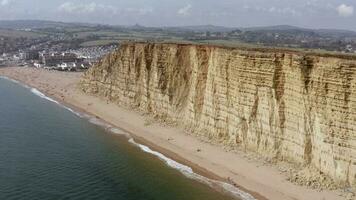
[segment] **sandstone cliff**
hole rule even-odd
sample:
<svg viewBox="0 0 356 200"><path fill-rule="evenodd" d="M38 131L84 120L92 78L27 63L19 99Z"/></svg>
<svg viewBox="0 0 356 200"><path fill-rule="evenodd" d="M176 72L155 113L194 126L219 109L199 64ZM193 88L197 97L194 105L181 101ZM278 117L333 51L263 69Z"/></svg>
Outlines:
<svg viewBox="0 0 356 200"><path fill-rule="evenodd" d="M237 49L219 47L177 44L128 43L123 45L117 52L111 54L95 67L87 72L81 82L81 87L85 92L102 96L121 105L131 106L160 118L177 122L192 132L215 140L227 145L237 145L269 157L314 167L332 178L337 182L355 186L356 182L356 61L354 57L310 54L304 54L300 52L284 51Z"/></svg>

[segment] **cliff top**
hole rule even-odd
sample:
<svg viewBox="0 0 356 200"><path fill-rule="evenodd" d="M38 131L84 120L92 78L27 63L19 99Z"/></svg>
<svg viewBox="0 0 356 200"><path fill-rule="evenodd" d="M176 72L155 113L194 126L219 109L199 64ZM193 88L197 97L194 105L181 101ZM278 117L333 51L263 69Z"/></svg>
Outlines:
<svg viewBox="0 0 356 200"><path fill-rule="evenodd" d="M169 45L174 45L183 46L187 47L188 46L215 48L231 50L238 50L254 52L269 53L282 53L295 54L303 56L312 56L327 57L345 59L352 60L356 60L356 54L347 53L335 52L318 52L314 50L307 51L307 50L298 49L294 49L275 47L265 47L236 46L231 46L216 44L202 44L196 43L174 42L158 42L138 41L134 42L130 41L127 41L122 44L148 44L152 45L156 44Z"/></svg>

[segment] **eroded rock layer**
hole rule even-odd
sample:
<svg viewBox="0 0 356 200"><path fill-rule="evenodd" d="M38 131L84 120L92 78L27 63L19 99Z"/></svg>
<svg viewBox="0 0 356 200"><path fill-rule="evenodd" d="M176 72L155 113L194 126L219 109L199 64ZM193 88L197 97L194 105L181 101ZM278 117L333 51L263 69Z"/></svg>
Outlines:
<svg viewBox="0 0 356 200"><path fill-rule="evenodd" d="M331 177L337 182L356 186L356 61L353 57L305 54L298 52L263 50L248 50L196 45L172 44L129 43L121 46L119 50L109 55L100 63L86 73L81 82L81 87L85 92L105 97L121 105L131 106L160 118L177 122L196 134L202 135L228 145L238 145L269 157L312 166Z"/></svg>

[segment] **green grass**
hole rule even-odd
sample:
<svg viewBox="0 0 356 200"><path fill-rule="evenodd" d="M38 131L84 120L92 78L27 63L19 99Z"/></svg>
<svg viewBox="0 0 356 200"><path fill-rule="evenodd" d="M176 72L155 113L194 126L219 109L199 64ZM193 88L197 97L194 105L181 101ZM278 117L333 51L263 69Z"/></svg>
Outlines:
<svg viewBox="0 0 356 200"><path fill-rule="evenodd" d="M296 47L291 47L275 46L271 46L259 44L247 43L236 40L200 40L196 41L192 41L192 43L197 44L206 44L222 46L227 47L238 48L242 48L263 49L272 49L284 51L290 51L301 52L317 54L324 55L346 56L355 56L355 54L351 53L346 53L331 51L326 50L322 49L308 49Z"/></svg>
<svg viewBox="0 0 356 200"><path fill-rule="evenodd" d="M84 38L95 35L95 36L102 37L116 37L120 35L121 34L117 32L105 31L86 31L82 32L77 32L73 33L75 34L77 38Z"/></svg>
<svg viewBox="0 0 356 200"><path fill-rule="evenodd" d="M96 40L92 41L88 41L81 44L80 46L85 47L97 46L101 46L108 45L113 43L117 43L120 41L116 40Z"/></svg>
<svg viewBox="0 0 356 200"><path fill-rule="evenodd" d="M0 29L0 36L14 38L18 38L22 37L27 38L37 38L45 36L44 34L36 33L37 32L26 31L12 30Z"/></svg>

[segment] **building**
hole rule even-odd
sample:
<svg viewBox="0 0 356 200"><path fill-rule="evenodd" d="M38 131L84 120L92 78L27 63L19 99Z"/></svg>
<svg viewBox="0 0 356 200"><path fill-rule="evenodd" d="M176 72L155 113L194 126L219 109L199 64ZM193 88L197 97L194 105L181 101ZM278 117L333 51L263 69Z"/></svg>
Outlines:
<svg viewBox="0 0 356 200"><path fill-rule="evenodd" d="M32 64L34 65L34 67L38 68L42 68L43 66L43 64L36 62Z"/></svg>
<svg viewBox="0 0 356 200"><path fill-rule="evenodd" d="M78 71L82 70L87 69L89 68L90 64L86 62L81 62L73 63L75 62L71 62L67 63L61 63L59 66L58 64L56 68L57 70L68 71Z"/></svg>
<svg viewBox="0 0 356 200"><path fill-rule="evenodd" d="M19 56L21 60L37 60L39 59L39 55L38 51L28 51L24 52L20 52Z"/></svg>
<svg viewBox="0 0 356 200"><path fill-rule="evenodd" d="M346 52L350 53L353 52L353 48L351 44L350 44L346 46Z"/></svg>
<svg viewBox="0 0 356 200"><path fill-rule="evenodd" d="M45 53L40 56L43 64L46 66L57 66L63 63L74 63L81 62L84 60L81 58L79 58L75 55L77 54L69 53Z"/></svg>
<svg viewBox="0 0 356 200"><path fill-rule="evenodd" d="M59 69L62 70L66 70L70 71L76 68L77 66L77 64L73 62L68 62L70 63L63 63L59 65L58 66Z"/></svg>

